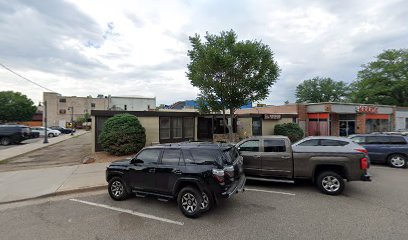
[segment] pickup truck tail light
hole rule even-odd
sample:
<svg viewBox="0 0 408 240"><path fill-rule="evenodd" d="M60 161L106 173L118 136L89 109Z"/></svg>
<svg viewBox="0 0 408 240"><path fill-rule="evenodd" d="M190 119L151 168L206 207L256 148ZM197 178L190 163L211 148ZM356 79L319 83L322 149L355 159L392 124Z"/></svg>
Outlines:
<svg viewBox="0 0 408 240"><path fill-rule="evenodd" d="M356 151L361 152L367 155L368 155L368 151L365 149L355 149Z"/></svg>
<svg viewBox="0 0 408 240"><path fill-rule="evenodd" d="M361 158L360 161L360 167L363 171L364 170L368 169L368 159L364 157L365 158Z"/></svg>
<svg viewBox="0 0 408 240"><path fill-rule="evenodd" d="M224 177L225 173L223 169L212 169L212 173L215 179L218 183L224 183Z"/></svg>

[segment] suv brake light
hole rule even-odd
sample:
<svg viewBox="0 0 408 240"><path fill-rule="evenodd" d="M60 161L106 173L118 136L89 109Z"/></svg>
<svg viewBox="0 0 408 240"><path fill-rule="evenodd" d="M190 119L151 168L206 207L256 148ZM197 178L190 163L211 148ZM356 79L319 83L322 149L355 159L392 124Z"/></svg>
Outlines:
<svg viewBox="0 0 408 240"><path fill-rule="evenodd" d="M364 170L368 169L368 159L364 157L365 158L361 158L360 161L360 167L363 171Z"/></svg>
<svg viewBox="0 0 408 240"><path fill-rule="evenodd" d="M361 152L367 155L368 155L368 151L365 149L355 149L356 151Z"/></svg>
<svg viewBox="0 0 408 240"><path fill-rule="evenodd" d="M218 183L224 183L224 177L225 173L223 169L212 169L212 173L214 177Z"/></svg>

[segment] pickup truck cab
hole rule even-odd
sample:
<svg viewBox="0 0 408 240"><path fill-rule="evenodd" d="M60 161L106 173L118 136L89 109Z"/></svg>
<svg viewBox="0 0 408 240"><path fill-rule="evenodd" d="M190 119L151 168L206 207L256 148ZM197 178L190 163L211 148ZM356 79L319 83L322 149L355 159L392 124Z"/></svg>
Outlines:
<svg viewBox="0 0 408 240"><path fill-rule="evenodd" d="M344 179L348 181L362 180L363 181L370 181L370 177L367 172L369 165L369 161L366 150L361 146L346 138L338 137L308 137L292 145L288 137L284 136L261 136L244 139L236 145L244 161L243 166L247 179L284 182L294 182L295 179L308 179L314 182L321 191L326 194L333 195L341 194L344 189L345 185Z"/></svg>

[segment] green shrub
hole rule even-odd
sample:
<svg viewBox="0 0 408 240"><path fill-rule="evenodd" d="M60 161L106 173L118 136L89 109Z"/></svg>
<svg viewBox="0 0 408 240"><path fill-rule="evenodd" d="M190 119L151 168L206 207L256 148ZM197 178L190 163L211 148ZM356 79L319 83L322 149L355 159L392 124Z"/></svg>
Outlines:
<svg viewBox="0 0 408 240"><path fill-rule="evenodd" d="M125 155L133 153L136 153L144 147L146 142L146 138L145 131L144 127L140 124L139 120L135 116L128 114L119 114L121 115L116 115L110 118L106 121L99 138L104 151L108 152L114 155Z"/></svg>
<svg viewBox="0 0 408 240"><path fill-rule="evenodd" d="M304 134L304 132L297 123L286 123L284 124L279 124L275 126L274 130L274 134L277 135L281 135L289 137L289 138L293 143L303 138Z"/></svg>

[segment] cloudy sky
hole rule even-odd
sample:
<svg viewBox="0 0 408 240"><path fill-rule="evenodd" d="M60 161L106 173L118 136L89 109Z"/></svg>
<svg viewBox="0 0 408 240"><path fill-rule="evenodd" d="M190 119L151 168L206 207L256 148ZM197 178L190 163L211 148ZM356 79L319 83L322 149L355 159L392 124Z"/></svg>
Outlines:
<svg viewBox="0 0 408 240"><path fill-rule="evenodd" d="M408 44L408 3L403 0L354 1L350 0L335 1L273 0L189 1L185 0L175 1L138 1L110 1L0 0L0 62L24 76L63 95L87 96L100 94L157 96L157 104L163 103L168 104L179 100L194 99L199 91L192 87L186 77L187 51L190 47L188 37L195 34L216 33L225 30L235 29L240 39L258 39L270 46L282 71L279 80L271 89L270 95L264 102L270 104L283 104L284 100L295 101L294 90L300 81L317 76L325 76L348 82L353 81L361 65L370 61L384 49L393 48L406 48ZM0 91L10 90L23 92L36 102L41 101L43 89L24 80L0 67Z"/></svg>

